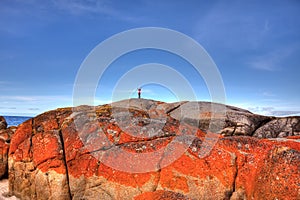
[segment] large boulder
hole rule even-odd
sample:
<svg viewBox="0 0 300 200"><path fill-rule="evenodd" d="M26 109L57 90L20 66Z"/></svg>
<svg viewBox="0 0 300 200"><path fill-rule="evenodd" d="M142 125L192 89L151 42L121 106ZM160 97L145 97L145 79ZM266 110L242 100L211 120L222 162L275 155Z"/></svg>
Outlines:
<svg viewBox="0 0 300 200"><path fill-rule="evenodd" d="M20 125L11 139L11 146L9 152L9 176L10 194L23 199L152 199L284 199L299 199L300 153L299 139L278 138L268 139L260 139L243 135L250 135L257 129L274 118L269 117L257 116L247 111L231 107L226 107L227 113L222 111L223 105L218 104L215 108L219 113L212 113L209 107L209 103L197 102L181 102L169 104L150 100L134 99L96 107L84 106L54 110L38 116ZM220 125L228 126L229 121L240 120L236 125L233 133L223 135L234 135L235 131L239 130L241 136L222 136L223 129ZM238 129L242 122L248 129ZM219 133L212 133L211 130L221 129ZM187 107L191 109L189 115ZM213 122L209 122L210 115ZM192 107L197 104L198 108Z"/></svg>
<svg viewBox="0 0 300 200"><path fill-rule="evenodd" d="M11 136L12 136L15 130L15 127L11 127L7 128L7 124L5 118L1 116L0 117L0 179L7 177L8 171L8 154L10 143Z"/></svg>
<svg viewBox="0 0 300 200"><path fill-rule="evenodd" d="M9 151L9 188L10 194L22 199L70 199L70 195L68 181L68 175L64 155L63 141L61 137L60 127L63 119L71 113L71 109L65 108L67 109L60 109L42 114L19 125L11 140L11 143Z"/></svg>

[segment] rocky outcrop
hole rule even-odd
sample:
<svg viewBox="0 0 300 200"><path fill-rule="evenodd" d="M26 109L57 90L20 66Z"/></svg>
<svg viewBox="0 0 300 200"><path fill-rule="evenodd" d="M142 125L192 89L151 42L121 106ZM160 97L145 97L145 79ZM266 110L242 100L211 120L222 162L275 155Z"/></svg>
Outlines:
<svg viewBox="0 0 300 200"><path fill-rule="evenodd" d="M178 120L182 120L191 125L196 126L200 129L205 131L209 129L215 132L217 132L225 136L234 136L238 135L247 136L252 136L260 138L281 138L291 136L300 136L300 116L290 117L286 117L276 118L278 117L265 116L254 114L246 110L231 106L207 102L181 102L179 109L172 110L169 115Z"/></svg>
<svg viewBox="0 0 300 200"><path fill-rule="evenodd" d="M300 136L300 117L285 117L283 118L276 118L270 121L257 129L253 135L254 137L263 138L280 138L292 136Z"/></svg>
<svg viewBox="0 0 300 200"><path fill-rule="evenodd" d="M58 110L45 113L25 122L19 126L11 140L11 145L9 151L9 187L10 193L22 199L70 199L67 168L65 161L64 154L63 141L61 138L60 126L61 122L60 120L71 113L71 109L58 109Z"/></svg>
<svg viewBox="0 0 300 200"><path fill-rule="evenodd" d="M14 132L16 128L17 127L11 127L7 128L7 124L5 118L1 116L0 117L0 179L4 178L2 177L7 177L8 169L8 154L10 143L10 139Z"/></svg>
<svg viewBox="0 0 300 200"><path fill-rule="evenodd" d="M180 109L176 109L169 113L174 118L179 120L182 119L186 122L194 126L198 126L202 130L206 130L210 129L214 132L222 133L222 135L229 136L237 135L252 136L257 129L262 125L273 119L273 117L263 116L254 114L246 110L231 106L207 102L184 102L180 107Z"/></svg>
<svg viewBox="0 0 300 200"><path fill-rule="evenodd" d="M19 126L12 138L9 153L9 176L10 194L23 199L178 199L284 199L300 199L299 177L300 173L300 140L285 138L261 139L250 137L262 127L267 125L277 118L254 115L248 111L228 106L203 102L181 102L169 104L150 100L138 99L133 99L96 107L82 106L74 108L65 108L47 112L27 121ZM211 131L220 129L216 134Z"/></svg>

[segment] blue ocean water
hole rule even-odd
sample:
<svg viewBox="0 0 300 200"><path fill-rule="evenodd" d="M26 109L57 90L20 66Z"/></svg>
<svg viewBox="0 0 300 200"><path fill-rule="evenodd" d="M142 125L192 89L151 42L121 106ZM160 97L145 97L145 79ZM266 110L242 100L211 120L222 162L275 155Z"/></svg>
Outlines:
<svg viewBox="0 0 300 200"><path fill-rule="evenodd" d="M8 127L13 126L17 126L27 120L33 117L19 116L3 116L5 119L8 125Z"/></svg>

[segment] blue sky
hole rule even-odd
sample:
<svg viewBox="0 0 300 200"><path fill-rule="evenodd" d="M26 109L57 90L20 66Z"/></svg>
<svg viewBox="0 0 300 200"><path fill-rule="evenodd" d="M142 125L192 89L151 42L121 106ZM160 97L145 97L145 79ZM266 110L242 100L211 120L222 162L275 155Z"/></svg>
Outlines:
<svg viewBox="0 0 300 200"><path fill-rule="evenodd" d="M183 33L194 39L205 48L216 64L222 76L226 93L226 103L248 109L254 112L264 114L283 114L300 113L300 86L297 82L300 74L300 1L295 0L251 1L208 1L190 0L186 1L172 0L159 1L153 0L128 1L104 0L51 0L47 1L31 0L0 0L0 115L35 115L42 112L59 107L72 106L73 86L81 64L92 49L101 42L115 34L134 28L149 27L160 27L172 29ZM105 74L99 84L99 88L96 93L95 104L101 104L109 102L112 98L111 92L120 78L129 70L138 65L154 62L166 64L179 70L190 82L196 93L198 100L211 100L206 86L201 77L197 77L189 64L177 57L166 52L151 50L145 50L138 52L134 52L118 59ZM143 97L166 101L176 101L176 97L169 88L153 84L143 86ZM129 97L135 96L134 87L132 90L118 91Z"/></svg>

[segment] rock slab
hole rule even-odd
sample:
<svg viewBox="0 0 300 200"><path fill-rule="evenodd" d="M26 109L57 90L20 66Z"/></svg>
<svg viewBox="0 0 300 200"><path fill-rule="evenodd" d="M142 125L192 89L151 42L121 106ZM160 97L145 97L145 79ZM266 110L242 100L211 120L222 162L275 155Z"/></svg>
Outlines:
<svg viewBox="0 0 300 200"><path fill-rule="evenodd" d="M260 139L256 137L270 137L264 136L251 137L263 126L273 126L268 123L279 119L271 117L257 116L247 111L232 107L226 107L227 112L211 113L210 104L205 102L181 102L170 104L150 100L134 99L96 107L82 106L74 108L65 108L47 112L27 121L20 125L12 137L9 152L9 185L10 193L22 199L233 199L300 199L300 141L297 137L297 131L288 134L292 139L283 134L275 134L270 136L279 136L284 138ZM287 131L291 127L294 131L298 124L291 120L296 125L290 126L287 122L281 132ZM223 125L217 133L211 133L219 124ZM193 105L200 107L200 113L194 112ZM221 108L216 105L217 110ZM203 155L207 150L208 154Z"/></svg>

